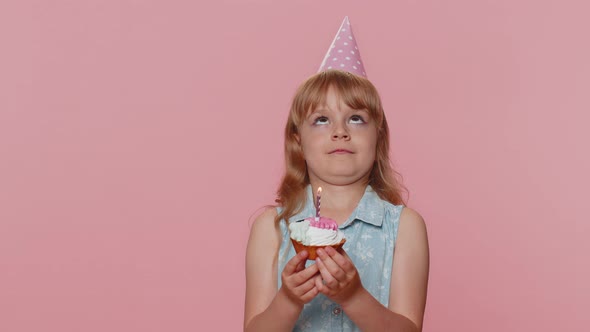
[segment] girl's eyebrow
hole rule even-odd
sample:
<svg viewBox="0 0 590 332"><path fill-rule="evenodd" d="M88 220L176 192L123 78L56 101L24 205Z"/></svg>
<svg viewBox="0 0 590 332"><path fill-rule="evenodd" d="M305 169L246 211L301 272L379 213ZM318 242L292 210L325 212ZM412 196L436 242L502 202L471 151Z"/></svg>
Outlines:
<svg viewBox="0 0 590 332"><path fill-rule="evenodd" d="M317 117L322 115L322 113L319 113L318 110L316 110L309 112L304 118L304 120L315 120Z"/></svg>
<svg viewBox="0 0 590 332"><path fill-rule="evenodd" d="M308 118L316 114L323 114L328 112L328 109L324 107L319 107L315 109L310 111L307 115L306 117Z"/></svg>
<svg viewBox="0 0 590 332"><path fill-rule="evenodd" d="M310 117L314 115L315 114L321 114L330 112L330 110L324 106L318 106L317 108L309 112L310 113L306 116L309 117ZM360 112L370 115L370 112L366 109L354 109L349 107L349 110L346 111L349 113L356 113Z"/></svg>

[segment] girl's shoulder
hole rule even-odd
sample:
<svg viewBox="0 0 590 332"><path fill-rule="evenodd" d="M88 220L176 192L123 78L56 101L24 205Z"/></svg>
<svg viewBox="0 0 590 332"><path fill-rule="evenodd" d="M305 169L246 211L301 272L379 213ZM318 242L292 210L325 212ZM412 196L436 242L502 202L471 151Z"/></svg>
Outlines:
<svg viewBox="0 0 590 332"><path fill-rule="evenodd" d="M423 217L415 210L411 208L404 206L401 212L399 224L399 233L398 237L407 238L413 240L407 242L414 242L420 238L421 242L427 243L427 231L426 224Z"/></svg>
<svg viewBox="0 0 590 332"><path fill-rule="evenodd" d="M275 220L277 215L278 215L278 211L276 206L270 206L270 205L263 208L262 212L257 215L252 224L252 228L268 227L271 225L275 224Z"/></svg>
<svg viewBox="0 0 590 332"><path fill-rule="evenodd" d="M404 224L408 227L417 228L421 228L426 229L426 225L424 220L422 216L415 210L407 206L403 206L400 217L400 226Z"/></svg>
<svg viewBox="0 0 590 332"><path fill-rule="evenodd" d="M408 220L412 220L414 222L422 222L423 224L424 220L423 217L415 210L409 207L405 206L404 205L402 211L401 209L401 214L400 219Z"/></svg>
<svg viewBox="0 0 590 332"><path fill-rule="evenodd" d="M267 242L267 244L274 244L278 244L278 239L273 234L279 235L279 226L275 221L277 214L277 208L274 206L267 206L254 220L251 226L250 233L250 241L263 242Z"/></svg>
<svg viewBox="0 0 590 332"><path fill-rule="evenodd" d="M261 213L255 218L255 223L260 221L263 220L273 219L277 216L279 207L272 205L268 205L263 208Z"/></svg>

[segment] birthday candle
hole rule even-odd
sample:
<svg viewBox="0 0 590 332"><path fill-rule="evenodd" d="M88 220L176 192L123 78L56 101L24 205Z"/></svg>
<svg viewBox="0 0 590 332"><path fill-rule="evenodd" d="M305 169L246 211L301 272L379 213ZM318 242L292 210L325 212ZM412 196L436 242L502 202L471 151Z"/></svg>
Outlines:
<svg viewBox="0 0 590 332"><path fill-rule="evenodd" d="M319 221L320 217L320 205L322 188L320 187L319 186L316 195L316 221Z"/></svg>

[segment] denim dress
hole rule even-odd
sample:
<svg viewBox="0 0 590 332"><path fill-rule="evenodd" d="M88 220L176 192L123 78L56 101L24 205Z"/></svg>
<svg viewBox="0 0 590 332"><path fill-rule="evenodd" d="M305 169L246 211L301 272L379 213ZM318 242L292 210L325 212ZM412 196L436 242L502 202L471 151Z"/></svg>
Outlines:
<svg viewBox="0 0 590 332"><path fill-rule="evenodd" d="M358 205L349 218L339 227L344 233L347 240L343 247L357 268L362 283L369 293L387 308L389 303L390 281L395 247L402 205L394 205L380 198L371 186L367 186L365 192ZM312 331L316 332L341 331L361 331L358 327L350 320L340 306L322 294L318 294L311 302L305 304L293 331ZM286 221L281 219L280 226L282 237L278 258L278 288L281 288L281 274L286 264L295 254L290 238ZM290 218L290 222L296 222L315 215L312 188L308 185L306 202L302 211ZM307 266L315 262L307 260Z"/></svg>

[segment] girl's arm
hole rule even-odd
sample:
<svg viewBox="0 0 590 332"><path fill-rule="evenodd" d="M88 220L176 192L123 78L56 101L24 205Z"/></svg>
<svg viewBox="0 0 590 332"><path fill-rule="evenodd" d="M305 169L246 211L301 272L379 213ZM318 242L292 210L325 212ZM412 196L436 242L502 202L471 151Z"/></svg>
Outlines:
<svg viewBox="0 0 590 332"><path fill-rule="evenodd" d="M321 263L318 263L325 285L318 281L316 285L320 291L338 302L351 320L363 331L404 331L414 332L421 331L425 307L429 268L429 252L426 228L422 217L412 209L404 208L402 211L395 250L390 289L389 308L385 307L374 298L360 283L356 269L346 254L340 254L329 248L320 255Z"/></svg>
<svg viewBox="0 0 590 332"><path fill-rule="evenodd" d="M305 263L307 256L307 252L302 252L291 259L287 264L282 274L283 287L277 292L277 258L280 242L280 231L274 220L277 212L273 209L269 209L257 218L252 227L246 253L246 294L244 324L244 331L291 331L305 303L311 300L318 292L314 284L313 276L319 272L315 264L305 269Z"/></svg>

